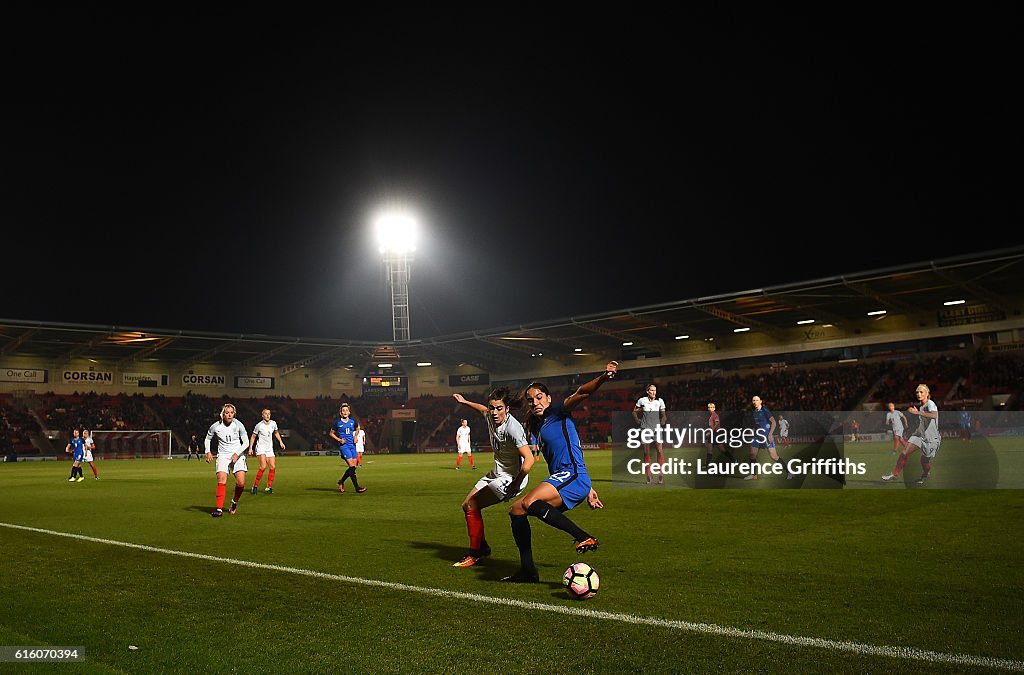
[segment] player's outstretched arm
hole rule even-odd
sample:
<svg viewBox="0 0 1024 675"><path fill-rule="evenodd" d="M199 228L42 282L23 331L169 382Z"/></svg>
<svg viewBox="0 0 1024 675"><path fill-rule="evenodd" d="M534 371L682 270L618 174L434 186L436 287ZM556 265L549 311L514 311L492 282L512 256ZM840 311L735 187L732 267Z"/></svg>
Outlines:
<svg viewBox="0 0 1024 675"><path fill-rule="evenodd" d="M460 394L453 394L454 399L461 404L471 408L481 414L487 414L489 410L487 407L479 403L473 402L466 399Z"/></svg>
<svg viewBox="0 0 1024 675"><path fill-rule="evenodd" d="M614 378L617 372L618 362L613 360L607 363L605 372L592 380L580 386L575 393L570 396L565 400L564 404L565 410L570 410L575 407L578 403L592 395L606 381Z"/></svg>

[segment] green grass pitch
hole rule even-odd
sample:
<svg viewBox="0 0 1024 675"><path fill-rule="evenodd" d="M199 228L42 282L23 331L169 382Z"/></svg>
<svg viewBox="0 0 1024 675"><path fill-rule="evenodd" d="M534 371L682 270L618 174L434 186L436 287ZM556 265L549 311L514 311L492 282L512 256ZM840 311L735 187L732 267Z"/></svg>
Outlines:
<svg viewBox="0 0 1024 675"><path fill-rule="evenodd" d="M785 479L729 483L737 489L682 489L672 476L667 485L649 487L613 478L611 451L589 451L588 464L606 508L570 511L571 518L602 541L600 550L577 557L569 535L531 519L541 584L511 585L497 581L519 567L505 504L483 511L492 556L471 569L452 568L468 546L460 502L478 477L489 469L490 454L477 454L477 470L454 471L454 455L372 456L358 474L367 492L338 494L339 458L281 457L273 495L244 493L238 515L211 519L215 480L211 465L181 460L99 461L100 479L67 484L68 462L24 462L0 465L0 548L4 562L0 585L0 645L84 645L85 663L23 666L35 672L276 672L599 673L648 672L983 672L1024 667L1023 491L1016 489L941 489L942 460L958 455L945 445L935 465L935 482L920 490L876 481L893 463L886 443L857 447L872 465L858 489L786 489ZM591 563L601 575L601 591L586 603L569 599L559 581L564 568L579 558ZM1015 470L1004 462L1000 488L1017 483ZM1015 440L997 442L1000 457L1014 452ZM539 464L531 484L547 475Z"/></svg>

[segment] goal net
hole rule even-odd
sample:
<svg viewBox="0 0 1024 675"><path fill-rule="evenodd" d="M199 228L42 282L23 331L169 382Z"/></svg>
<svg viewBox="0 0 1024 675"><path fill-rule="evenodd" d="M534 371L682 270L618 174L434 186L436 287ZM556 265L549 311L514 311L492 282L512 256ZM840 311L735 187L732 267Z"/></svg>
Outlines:
<svg viewBox="0 0 1024 675"><path fill-rule="evenodd" d="M98 458L110 459L115 458L150 458L169 457L171 453L172 430L166 430L101 431L96 430L91 433L95 444L94 455Z"/></svg>

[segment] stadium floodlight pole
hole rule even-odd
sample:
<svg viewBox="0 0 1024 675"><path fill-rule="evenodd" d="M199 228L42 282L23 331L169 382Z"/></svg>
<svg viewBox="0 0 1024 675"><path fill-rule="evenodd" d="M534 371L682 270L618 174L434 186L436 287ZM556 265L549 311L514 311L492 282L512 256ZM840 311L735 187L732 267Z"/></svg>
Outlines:
<svg viewBox="0 0 1024 675"><path fill-rule="evenodd" d="M396 342L410 340L409 287L410 267L415 249L417 236L417 224L414 218L403 212L389 212L379 215L375 223L380 251L383 256L387 271L388 283L391 291L393 326L393 338Z"/></svg>

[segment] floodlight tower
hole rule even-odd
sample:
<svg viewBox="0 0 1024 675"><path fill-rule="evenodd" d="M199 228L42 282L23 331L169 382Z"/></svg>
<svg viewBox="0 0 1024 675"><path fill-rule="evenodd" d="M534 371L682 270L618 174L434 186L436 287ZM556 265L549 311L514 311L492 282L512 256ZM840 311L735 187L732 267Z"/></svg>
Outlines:
<svg viewBox="0 0 1024 675"><path fill-rule="evenodd" d="M393 325L393 338L396 342L410 340L409 289L410 267L415 249L417 233L416 220L406 213L384 213L377 218L376 229L379 246L387 271L388 284L391 290Z"/></svg>

